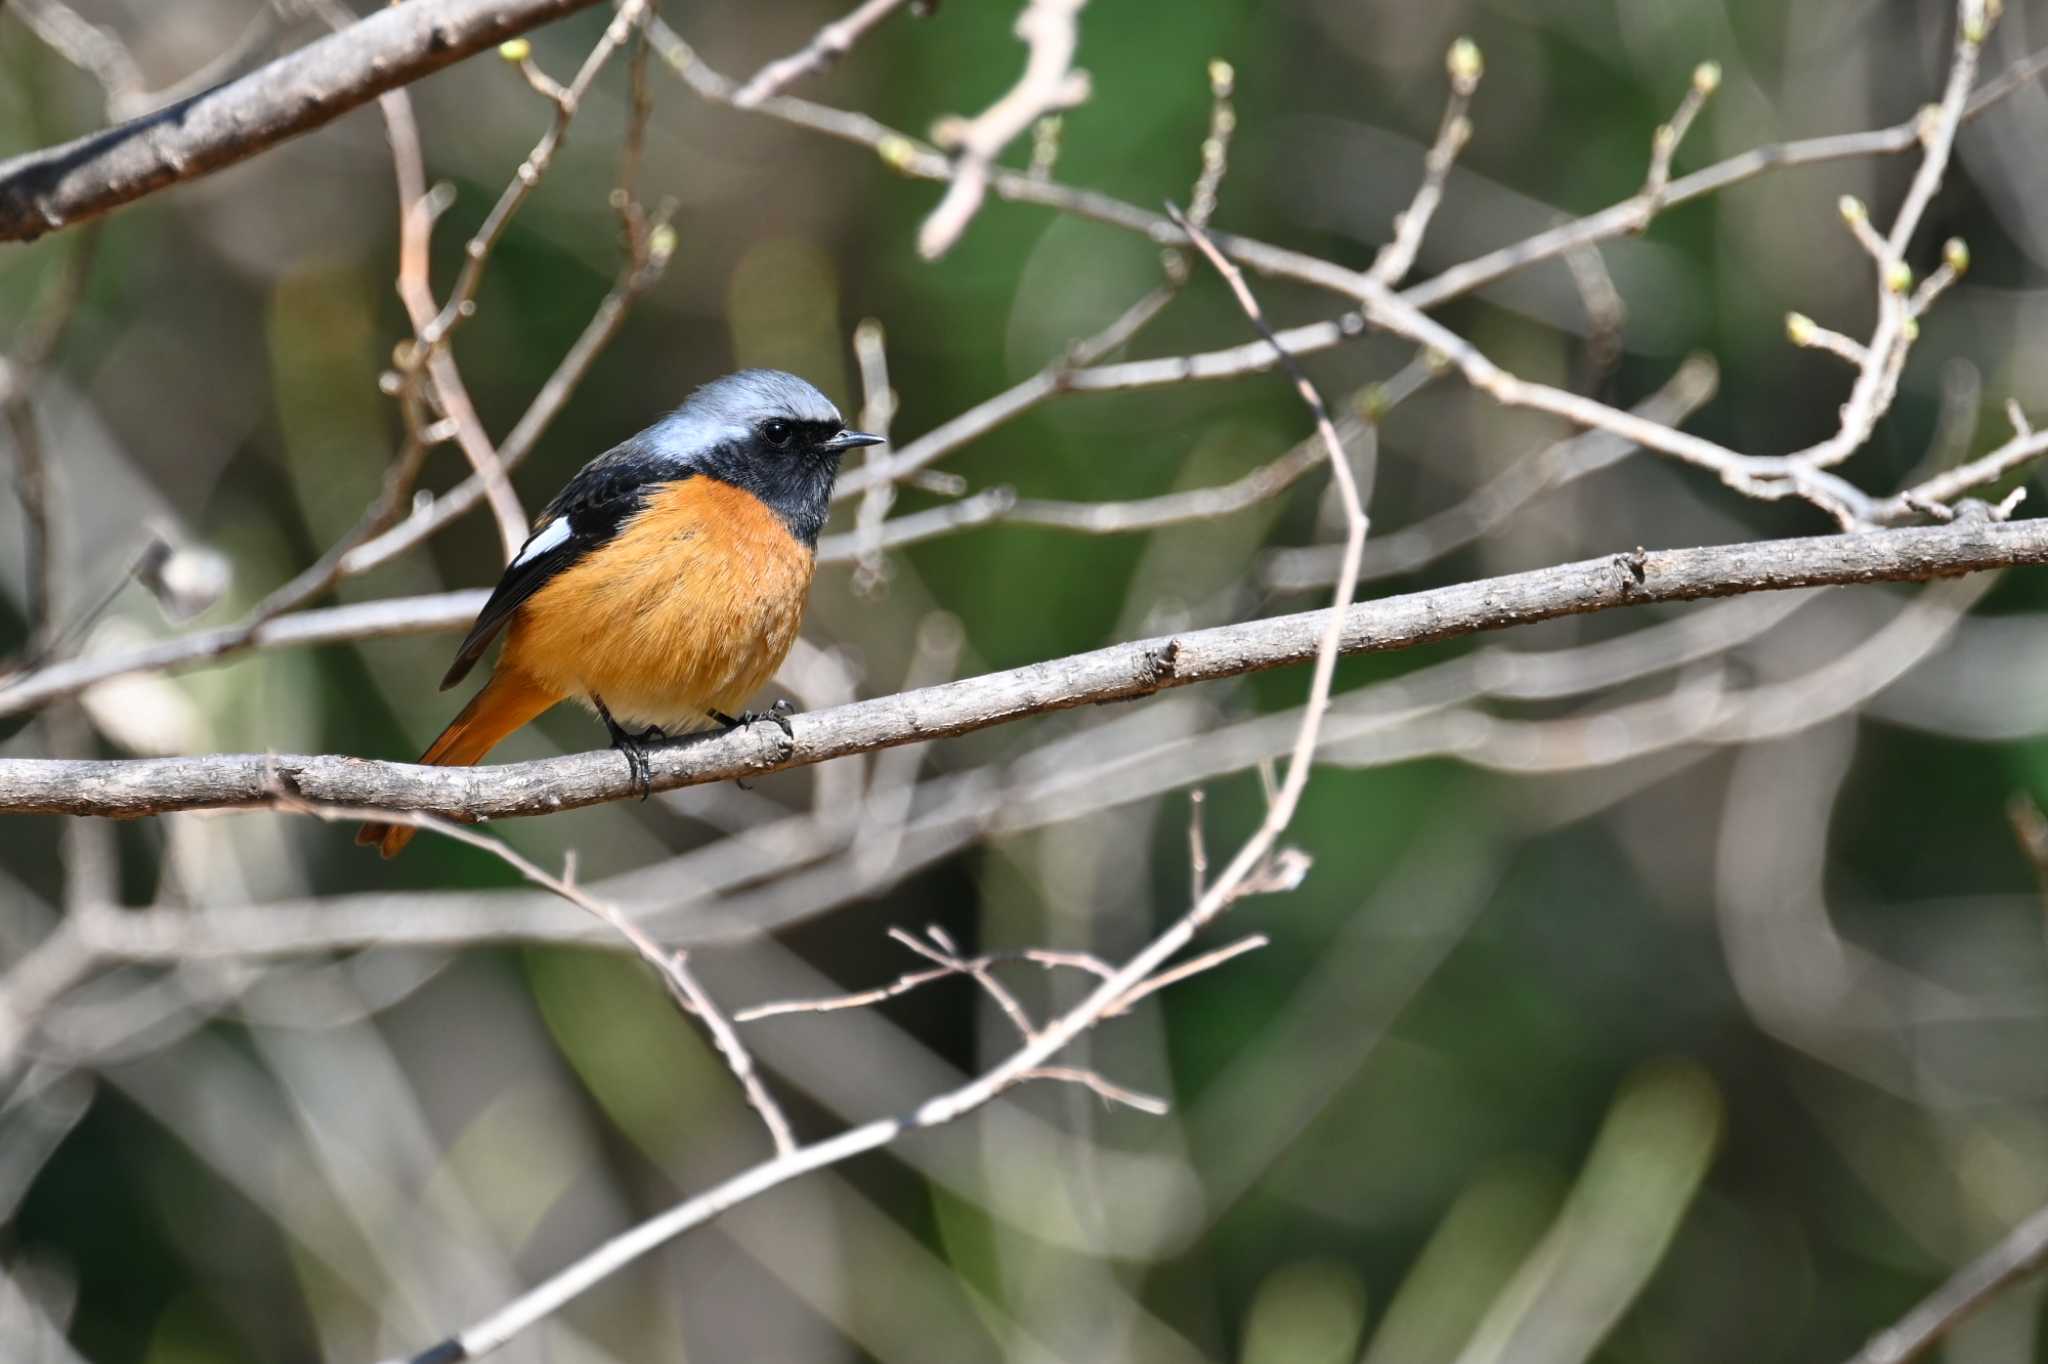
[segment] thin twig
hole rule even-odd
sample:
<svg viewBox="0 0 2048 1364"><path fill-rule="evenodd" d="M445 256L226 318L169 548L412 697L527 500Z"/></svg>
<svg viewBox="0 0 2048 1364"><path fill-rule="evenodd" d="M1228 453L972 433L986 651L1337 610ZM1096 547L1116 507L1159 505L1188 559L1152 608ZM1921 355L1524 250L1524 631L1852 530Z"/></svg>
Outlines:
<svg viewBox="0 0 2048 1364"><path fill-rule="evenodd" d="M884 331L879 321L867 318L854 329L853 344L863 389L860 429L885 438L883 444L870 448L865 462L872 463L883 456L898 405L897 395L890 385ZM883 555L882 528L896 496L893 480L881 479L874 481L861 500L855 514L853 538L855 558L854 589L867 595L879 589L887 579L887 561Z"/></svg>
<svg viewBox="0 0 2048 1364"><path fill-rule="evenodd" d="M800 80L824 70L845 57L860 40L903 5L907 0L866 0L848 15L820 28L802 49L766 65L735 92L732 102L742 108L751 107Z"/></svg>
<svg viewBox="0 0 2048 1364"><path fill-rule="evenodd" d="M678 949L671 958L673 980L684 992L693 1013L703 1022L747 1099L766 1126L778 1155L789 1155L797 1146L787 1117L766 1086L751 1055L724 1012L719 1009L688 968L686 953Z"/></svg>
<svg viewBox="0 0 2048 1364"><path fill-rule="evenodd" d="M1707 100L1718 87L1721 79L1721 69L1717 63L1704 62L1696 67L1686 93L1672 119L1658 126L1653 135L1651 161L1639 199L1644 225L1662 208L1669 187L1671 164L1678 149Z"/></svg>
<svg viewBox="0 0 2048 1364"><path fill-rule="evenodd" d="M439 345L461 322L474 315L476 296L494 249L512 219L545 176L595 78L646 17L648 0L625 0L566 88L556 87L552 91L537 85L551 100L555 110L550 125L511 178L481 226L465 245L465 262L454 288L437 315L420 330L419 343L429 348ZM530 57L524 57L521 66L530 66Z"/></svg>
<svg viewBox="0 0 2048 1364"><path fill-rule="evenodd" d="M499 840L431 816L416 814L389 816L364 808L305 801L281 785L276 792L279 809L311 815L328 822L375 819L425 830L492 854L528 881L595 917L625 940L662 981L681 1010L703 1023L770 1135L778 1156L787 1156L797 1148L788 1119L761 1080L751 1056L726 1017L688 969L686 952L669 950L653 940L636 921L605 899L592 895L574 882L571 874L553 875Z"/></svg>
<svg viewBox="0 0 2048 1364"><path fill-rule="evenodd" d="M0 421L4 421L13 446L17 495L23 519L23 544L28 628L24 657L39 662L53 649L59 629L58 574L59 551L58 520L34 397L42 371L55 354L78 311L97 253L100 234L95 227L83 233L62 258L54 280L41 296L8 355L0 356Z"/></svg>
<svg viewBox="0 0 2048 1364"><path fill-rule="evenodd" d="M1446 179L1454 161L1471 137L1472 127L1466 112L1484 71L1480 49L1468 38L1460 38L1450 47L1446 60L1451 89L1435 140L1424 159L1424 175L1408 207L1394 218L1394 236L1379 252L1370 269L1371 276L1384 286L1394 286L1407 275L1441 198Z"/></svg>
<svg viewBox="0 0 2048 1364"><path fill-rule="evenodd" d="M948 935L936 925L929 925L926 930L928 942L897 928L890 928L889 936L910 951L936 963L947 971L968 976L983 990L1004 1014L1018 1033L1021 1041L1028 1044L1037 1038L1038 1029L1016 996L993 975L984 960L963 958Z"/></svg>
<svg viewBox="0 0 2048 1364"><path fill-rule="evenodd" d="M1410 573L1479 540L1542 495L1611 466L1633 454L1640 447L1608 431L1581 431L1520 457L1455 504L1400 529L1382 533L1369 542L1361 571L1365 582ZM1677 425L1710 400L1718 385L1718 370L1711 359L1703 355L1688 358L1662 387L1629 410L1663 425ZM1339 567L1334 545L1270 550L1260 568L1260 582L1274 591L1296 591L1326 587Z"/></svg>
<svg viewBox="0 0 2048 1364"><path fill-rule="evenodd" d="M1903 1364L1924 1354L2000 1291L2048 1266L2048 1209L2042 1209L2022 1221L1995 1246L1963 1268L1894 1325L1880 1332L1848 1364Z"/></svg>
<svg viewBox="0 0 2048 1364"><path fill-rule="evenodd" d="M1078 15L1086 0L1029 0L1015 27L1016 35L1028 45L1028 59L1016 85L991 107L971 120L951 120L941 124L935 140L955 154L947 191L919 229L918 250L931 260L950 250L980 206L990 184L993 160L1007 145L1043 116L1067 110L1086 100L1091 87L1086 73L1073 67L1078 44Z"/></svg>

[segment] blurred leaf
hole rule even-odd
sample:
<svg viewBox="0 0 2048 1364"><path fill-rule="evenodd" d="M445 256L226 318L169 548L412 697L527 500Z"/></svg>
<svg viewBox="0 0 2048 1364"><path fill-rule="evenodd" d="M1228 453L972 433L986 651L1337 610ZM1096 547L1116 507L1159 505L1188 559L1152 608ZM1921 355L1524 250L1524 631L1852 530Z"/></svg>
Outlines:
<svg viewBox="0 0 2048 1364"><path fill-rule="evenodd" d="M1579 1180L1554 1225L1488 1311L1458 1364L1577 1364L1589 1357L1650 1279L1707 1170L1722 1129L1720 1092L1704 1069L1688 1062L1654 1064L1631 1079L1610 1111Z"/></svg>
<svg viewBox="0 0 2048 1364"><path fill-rule="evenodd" d="M1473 1305L1496 1299L1557 1212L1565 1191L1561 1179L1533 1166L1500 1170L1475 1181L1452 1206L1397 1291L1364 1357L1364 1364L1435 1364L1453 1359L1472 1336Z"/></svg>
<svg viewBox="0 0 2048 1364"><path fill-rule="evenodd" d="M1364 1289L1356 1274L1344 1265L1331 1261L1309 1260L1287 1264L1269 1274L1259 1286L1246 1321L1240 1358L1243 1364L1341 1364L1354 1356L1366 1309Z"/></svg>

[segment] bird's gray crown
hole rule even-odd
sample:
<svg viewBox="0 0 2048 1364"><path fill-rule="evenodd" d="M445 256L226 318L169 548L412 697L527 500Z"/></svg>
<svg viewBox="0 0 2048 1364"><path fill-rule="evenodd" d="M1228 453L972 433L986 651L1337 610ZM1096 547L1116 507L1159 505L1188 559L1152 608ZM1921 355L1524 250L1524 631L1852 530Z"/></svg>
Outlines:
<svg viewBox="0 0 2048 1364"><path fill-rule="evenodd" d="M768 419L779 417L804 426L840 428L844 420L835 405L813 385L794 374L770 369L749 369L730 374L702 385L666 419L664 436L676 447L695 450L746 437Z"/></svg>

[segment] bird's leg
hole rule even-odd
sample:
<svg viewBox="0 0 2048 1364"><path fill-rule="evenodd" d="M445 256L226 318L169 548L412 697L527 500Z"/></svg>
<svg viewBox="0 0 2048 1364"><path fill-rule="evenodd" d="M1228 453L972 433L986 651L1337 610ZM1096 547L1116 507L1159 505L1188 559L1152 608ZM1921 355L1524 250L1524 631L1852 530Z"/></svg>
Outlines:
<svg viewBox="0 0 2048 1364"><path fill-rule="evenodd" d="M744 711L739 717L733 717L714 709L707 712L709 717L729 731L765 720L775 723L782 729L785 735L793 739L794 733L790 717L793 712L793 705L787 698L779 699L766 711Z"/></svg>
<svg viewBox="0 0 2048 1364"><path fill-rule="evenodd" d="M628 763L630 775L638 779L644 802L651 794L651 772L645 743L648 733L659 735L660 731L653 727L639 736L632 735L619 724L600 697L593 692L590 699L609 732L613 746L623 753Z"/></svg>

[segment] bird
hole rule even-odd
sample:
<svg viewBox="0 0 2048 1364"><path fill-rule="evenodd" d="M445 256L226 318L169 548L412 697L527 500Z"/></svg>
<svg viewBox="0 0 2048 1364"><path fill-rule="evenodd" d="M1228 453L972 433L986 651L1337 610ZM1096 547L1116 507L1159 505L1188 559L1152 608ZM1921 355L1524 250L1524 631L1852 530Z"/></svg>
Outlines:
<svg viewBox="0 0 2048 1364"><path fill-rule="evenodd" d="M566 699L586 705L602 720L646 798L651 789L648 745L717 725L730 729L768 719L791 731L785 705L763 714L741 709L777 670L797 635L840 460L848 450L884 443L882 437L849 429L835 405L811 383L784 371L751 368L705 383L669 414L587 463L545 507L477 616L440 685L444 691L463 681L501 632L505 640L492 676L419 758L424 765L473 765L511 733ZM355 839L392 858L411 841L413 826L373 822L361 826Z"/></svg>

